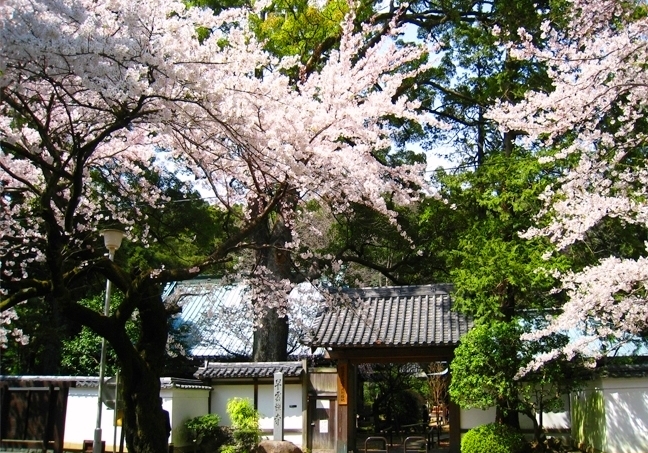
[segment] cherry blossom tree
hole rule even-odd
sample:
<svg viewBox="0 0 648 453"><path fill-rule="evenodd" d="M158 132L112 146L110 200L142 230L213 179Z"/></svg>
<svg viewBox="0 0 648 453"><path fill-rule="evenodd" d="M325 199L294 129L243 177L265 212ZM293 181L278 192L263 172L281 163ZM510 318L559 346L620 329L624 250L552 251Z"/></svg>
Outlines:
<svg viewBox="0 0 648 453"><path fill-rule="evenodd" d="M227 10L217 15L210 11L165 1L7 0L0 5L0 259L2 266L0 310L6 316L17 305L46 295L64 316L97 332L113 346L121 367L125 393L125 432L129 451L164 451L164 419L159 402L159 381L167 339L167 316L176 308L162 304L161 287L165 282L191 278L244 248L258 246L253 239L259 225L272 215L291 227L300 204L318 198L334 212L344 212L352 204L365 204L397 221L383 199L385 193L402 205L417 197L412 187L422 187L421 169L415 166L383 167L375 154L391 147L389 118L400 118L424 124L435 120L417 113L417 104L397 97L403 81L428 68L427 63L405 71L406 63L423 58L429 50L411 46L397 48L388 33L363 47L369 27L353 34L351 20L344 22L341 44L318 72L303 72L298 82L285 75L299 63L297 59L272 57L248 30L246 10ZM171 165L201 188L217 206L236 219L228 232L190 266L153 269L128 269L106 258L97 230L117 226L126 230L129 241L148 245L145 212L169 202L162 192L137 174L154 165ZM108 318L78 303L91 283L108 277L125 296ZM126 320L137 319L138 338L129 338L125 329ZM285 249L302 251L298 236L292 232Z"/></svg>
<svg viewBox="0 0 648 453"><path fill-rule="evenodd" d="M548 22L543 25L545 44L542 48L534 47L529 36L508 49L513 57L544 63L553 82L553 91L529 93L523 103L503 104L489 114L507 130L524 131L527 135L523 143L530 147L545 146L556 150L551 157L542 157L542 162L557 169L567 169L557 183L547 188L542 197L546 204L538 219L538 226L526 232L528 237L544 236L552 240L558 252L586 243L605 222L613 219L618 226L616 238L632 228L645 229L648 225L646 140L647 136L645 108L648 80L646 68L648 27L645 6L642 2L597 1L571 0L568 27L559 29ZM561 350L572 357L576 352L601 353L599 346L622 342L629 338L641 336L647 327L648 311L646 284L648 274L646 249L628 252L618 251L597 257L596 263L559 275L569 300L549 327L526 337L539 338L552 332L576 330L584 333ZM531 369L556 356L560 350L542 355L526 369Z"/></svg>
<svg viewBox="0 0 648 453"><path fill-rule="evenodd" d="M29 341L29 337L23 334L22 330L17 328L11 328L11 322L16 319L17 315L14 309L10 309L5 311L0 312L0 348L2 348L7 342L12 337L23 344L25 344Z"/></svg>

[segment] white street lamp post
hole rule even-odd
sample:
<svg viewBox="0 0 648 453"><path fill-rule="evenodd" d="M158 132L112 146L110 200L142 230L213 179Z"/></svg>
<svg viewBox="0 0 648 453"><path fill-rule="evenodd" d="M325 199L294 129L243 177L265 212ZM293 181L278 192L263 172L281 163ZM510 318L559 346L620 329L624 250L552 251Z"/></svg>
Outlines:
<svg viewBox="0 0 648 453"><path fill-rule="evenodd" d="M106 340L102 337L102 342L100 362L97 415L96 428L94 434L93 449L93 453L102 453L102 430L101 426L102 410L102 396L104 385L104 376L106 356ZM109 259L113 262L115 252L120 246L124 235L123 231L111 229L101 231L106 248L109 250ZM106 286L104 308L104 315L109 317L110 307L110 301L112 286L110 279L107 279Z"/></svg>

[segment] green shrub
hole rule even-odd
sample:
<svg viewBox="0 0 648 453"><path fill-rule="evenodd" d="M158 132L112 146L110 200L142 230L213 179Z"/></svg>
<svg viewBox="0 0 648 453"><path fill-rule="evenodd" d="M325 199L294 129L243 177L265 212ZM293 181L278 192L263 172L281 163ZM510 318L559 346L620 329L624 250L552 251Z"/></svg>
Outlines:
<svg viewBox="0 0 648 453"><path fill-rule="evenodd" d="M219 426L220 418L217 414L208 414L192 418L186 421L184 425L190 439L198 448L200 452L209 453L217 451L222 445L232 442L231 434L227 428Z"/></svg>
<svg viewBox="0 0 648 453"><path fill-rule="evenodd" d="M493 423L479 426L468 431L461 440L461 453L521 453L525 451L527 444L522 434L518 431L510 426L499 423Z"/></svg>
<svg viewBox="0 0 648 453"><path fill-rule="evenodd" d="M234 398L228 402L226 409L232 421L233 436L234 444L234 452L228 449L227 453L249 453L255 451L261 437L261 432L259 428L259 414L248 399Z"/></svg>

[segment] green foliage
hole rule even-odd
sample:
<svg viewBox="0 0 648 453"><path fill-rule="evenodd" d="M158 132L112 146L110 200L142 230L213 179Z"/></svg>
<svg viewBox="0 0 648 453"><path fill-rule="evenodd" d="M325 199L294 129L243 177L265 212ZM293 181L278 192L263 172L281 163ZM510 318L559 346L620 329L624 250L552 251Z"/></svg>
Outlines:
<svg viewBox="0 0 648 453"><path fill-rule="evenodd" d="M508 398L516 399L517 387L514 378L520 366L520 361L517 353L521 345L519 337L519 331L514 325L502 322L494 322L490 324L478 325L462 338L460 344L455 351L455 356L451 364L451 372L452 378L449 391L452 399L463 408L474 408L485 409L495 406L500 402Z"/></svg>
<svg viewBox="0 0 648 453"><path fill-rule="evenodd" d="M48 301L44 298L31 301L25 304L20 304L15 308L19 318L13 321L11 327L21 329L29 338L29 344L23 345L15 341L8 341L5 345L6 349L0 349L0 374L12 374L53 375L58 373L58 367L60 360L61 340L69 335L76 329L60 315Z"/></svg>
<svg viewBox="0 0 648 453"><path fill-rule="evenodd" d="M261 432L259 428L259 415L249 399L235 398L228 401L226 410L232 421L233 437L234 443L230 449L232 453L249 453L254 452L261 438Z"/></svg>
<svg viewBox="0 0 648 453"><path fill-rule="evenodd" d="M15 321L16 327L20 328L31 338L27 346L12 342L8 344L8 349L2 353L2 372L9 374L26 374L94 376L98 375L101 350L101 338L90 329L71 322L53 311L53 305L47 303L47 298L20 305L16 308L20 318ZM82 299L79 304L99 312L104 312L104 294L98 294L95 296ZM108 343L106 359L106 376L116 375L117 357ZM116 291L112 296L111 308L113 309L122 301L123 295ZM136 325L131 321L126 324L127 333L135 337L137 330Z"/></svg>
<svg viewBox="0 0 648 453"><path fill-rule="evenodd" d="M521 98L528 89L551 87L544 68L536 62L520 61L508 58L501 43L517 42L520 27L532 35L534 42L540 44L542 39L540 26L544 19L555 23L560 17L562 0L544 0L539 2L528 0L482 2L450 1L412 2L401 20L417 27L417 33L420 38L432 36L439 42L444 43L442 57L438 65L420 76L406 95L422 102L421 107L441 117L451 125L450 129L430 128L425 129L405 128L399 131L401 143L417 138L425 149L438 149L441 144L449 149L448 154L463 164L480 164L481 159L492 151L501 149L502 137L496 126L484 116L489 107L501 100L514 101ZM492 30L496 26L501 30L497 35Z"/></svg>
<svg viewBox="0 0 648 453"><path fill-rule="evenodd" d="M65 375L94 376L98 375L102 340L97 334L87 327L81 327L79 331L67 338L62 339L59 373ZM173 318L169 319L169 337L167 345L167 354L165 358L164 374L168 376L181 377L192 377L193 370L186 353L197 341L195 330L192 325L181 323L178 319ZM107 342L106 371L106 376L114 376L119 368L117 357L112 347ZM102 312L104 304L104 295L98 295L91 298L84 299L79 303L98 312ZM131 320L126 323L126 330L129 337L135 341L139 331L137 323ZM122 293L116 292L111 295L111 313L119 306L123 297Z"/></svg>
<svg viewBox="0 0 648 453"><path fill-rule="evenodd" d="M583 379L579 377L581 365L579 356L569 361L563 356L559 356L550 361L537 371L531 371L520 378L518 372L529 364L537 356L566 344L566 336L558 335L534 341L522 341L521 334L532 327L530 322L516 319L511 322L496 321L478 325L462 338L461 342L455 351L455 357L451 363L452 378L449 391L452 399L463 408L474 408L485 409L496 406L504 413L518 411L528 416L536 428L535 433L539 440L541 426L537 425L535 414L542 411L556 411L562 409L563 395L578 388Z"/></svg>
<svg viewBox="0 0 648 453"><path fill-rule="evenodd" d="M226 410L232 421L233 428L238 429L253 429L258 427L259 414L254 408L250 400L241 398L234 398L229 400L227 404Z"/></svg>
<svg viewBox="0 0 648 453"><path fill-rule="evenodd" d="M518 431L506 425L499 423L493 423L479 426L468 431L463 437L461 441L461 453L520 453L524 451L527 444L522 434Z"/></svg>
<svg viewBox="0 0 648 453"><path fill-rule="evenodd" d="M565 3L561 0L541 1L520 0L516 1L497 1L490 3L456 1L413 2L403 20L419 27L419 37L431 34L444 43L442 59L438 65L421 76L406 94L422 102L421 107L443 118L451 127L445 130L433 129L412 130L405 126L399 128L396 142L404 145L420 138L423 149L448 149L443 157L452 159L457 167L449 172L438 171L432 178L446 204L427 202L420 212L420 231L410 236L418 247L423 244L419 239L428 240L426 251L432 259L426 262L437 281L448 281L454 284L456 306L463 312L486 320L496 318L510 320L517 309L554 306L560 302L556 295L546 295L556 282L549 273L538 272L539 268L566 269L569 265L564 256L547 263L542 257L550 247L547 241L522 239L519 235L536 224L535 215L542 206L538 196L556 176L539 165L537 151L530 152L516 147L516 131L504 134L486 116L488 108L504 99L512 101L522 98L528 89L551 89L544 68L535 62L523 62L510 59L502 49L502 43L518 41L519 28L524 28L538 45L542 44L540 25L544 20L559 21ZM446 272L445 280L438 279L438 267ZM501 30L497 36L491 32L495 25Z"/></svg>
<svg viewBox="0 0 648 453"><path fill-rule="evenodd" d="M364 381L364 405L371 408L376 430L383 429L389 427L396 429L401 425L415 424L421 422L424 414L423 408L426 400L423 394L427 393L427 382L414 376L412 368L408 365L396 364L372 364L363 367L362 374Z"/></svg>
<svg viewBox="0 0 648 453"><path fill-rule="evenodd" d="M217 451L222 446L232 441L229 431L223 427L219 426L220 418L217 414L206 414L206 415L195 417L190 419L185 422L184 426L192 442L199 448L201 452L210 453Z"/></svg>
<svg viewBox="0 0 648 453"><path fill-rule="evenodd" d="M131 241L124 241L115 258L118 263L123 260L127 260L127 266L132 269L152 269L190 266L200 261L230 234L236 232L238 211L226 212L212 206L186 181L182 181L180 175L174 173L153 158L148 162L139 163L136 171L121 170L121 176L130 193L139 194L143 197L149 196L145 193L151 183L157 188L161 196L159 202L155 205L132 206L128 203L122 202L122 210L137 209L147 221L134 224L132 227L137 235L149 236L149 244L144 245ZM93 196L98 200L107 199L120 199L120 192L124 187L115 184L108 176L111 171L117 171L108 162L104 168L98 168L91 173L96 188ZM223 268L203 269L213 275L224 272ZM112 226L108 220L105 227Z"/></svg>
<svg viewBox="0 0 648 453"><path fill-rule="evenodd" d="M449 250L454 246L457 226L461 221L451 207L436 198L424 198L417 204L404 207L398 206L388 201L390 207L398 213L398 224L374 210L358 205L354 206L353 212L342 213L335 216L335 222L329 232L330 238L323 252L345 262L344 272L336 274L337 278L343 277L345 283L351 286L382 286L387 279L388 284L404 285L411 284L428 284L432 282L448 282L449 278L446 264L449 260Z"/></svg>
<svg viewBox="0 0 648 453"><path fill-rule="evenodd" d="M83 326L77 334L62 341L61 352L61 362L60 372L65 375L92 376L98 375L102 340L97 334L87 327ZM105 376L115 376L118 369L117 358L112 347L107 343L106 364ZM103 294L84 299L79 303L98 312L103 312L105 300ZM123 294L116 292L111 295L111 312L122 302ZM134 338L137 333L137 327L133 321L128 321L126 327L128 334Z"/></svg>
<svg viewBox="0 0 648 453"><path fill-rule="evenodd" d="M192 378L196 368L191 362L189 351L200 342L200 336L199 327L193 323L185 321L177 315L170 318L168 324L169 332L168 336L165 363L163 372L165 376Z"/></svg>
<svg viewBox="0 0 648 453"><path fill-rule="evenodd" d="M218 428L219 430L220 417L216 414L206 414L206 415L195 417L190 419L185 422L185 427L192 435L193 442L200 443L207 437L216 435Z"/></svg>
<svg viewBox="0 0 648 453"><path fill-rule="evenodd" d="M213 10L216 13L218 13L229 8L248 7L253 3L247 0L185 0L184 3L190 6L209 8Z"/></svg>
<svg viewBox="0 0 648 453"><path fill-rule="evenodd" d="M606 413L604 397L602 391L595 391L591 392L580 392L574 395L571 400L570 413L572 432L571 437L576 444L590 445L600 451L604 450L606 443L607 432L606 419L614 416Z"/></svg>
<svg viewBox="0 0 648 453"><path fill-rule="evenodd" d="M52 307L44 300L18 306L19 317L14 323L31 337L27 346L9 342L8 349L2 353L2 372L8 374L24 374L94 376L98 375L102 340L97 334L90 329L70 322L50 312ZM191 376L193 371L190 367L184 354L195 342L194 329L190 325L171 320L169 329L170 335L165 366L165 374L169 376ZM116 355L112 347L107 342L106 367L106 376L114 376L119 368ZM79 304L98 312L104 312L104 294L98 295L80 300ZM127 335L135 341L138 334L138 327L135 321L127 321L126 326ZM111 313L122 303L123 295L117 291L111 295Z"/></svg>
<svg viewBox="0 0 648 453"><path fill-rule="evenodd" d="M544 256L551 245L541 237L530 241L519 236L532 226L536 226L534 215L542 208L539 196L554 177L537 162L537 156L516 148L507 153L491 153L475 171L458 174L437 173L436 177L446 201L456 207L455 217L463 220L454 231L456 243L449 253L450 280L455 286L455 302L458 309L479 319L511 319L515 310L553 306L560 302L556 295L549 295L549 290L555 286L556 281L552 274L540 269L558 269L563 271L570 267L570 261L562 254L547 261Z"/></svg>
<svg viewBox="0 0 648 453"><path fill-rule="evenodd" d="M312 2L305 0L275 0L260 16L252 17L252 27L258 37L266 41L266 48L275 55L280 56L296 55L301 57L304 64L312 52L318 45L330 39L337 40L341 33L340 23L349 11L349 3L343 0L329 0L320 8Z"/></svg>
<svg viewBox="0 0 648 453"><path fill-rule="evenodd" d="M178 177L151 162L149 166L142 164L139 172L122 171L123 180L129 191L145 195L142 180L153 182L162 194L160 205L155 207L133 206L124 201L121 207L125 210L139 209L147 216L147 221L132 226L135 230L148 229L153 240L148 246L125 240L115 258L118 264L131 270L167 267L181 267L194 264L237 229L237 210L226 214L200 199L200 195ZM31 337L28 345L11 344L2 357L2 371L17 374L48 374L97 375L102 341L90 330L63 318L53 303L46 297L17 306L19 319L13 324ZM171 338L164 366L166 375L191 377L192 373L183 353L192 345L191 326L181 325L174 320L169 323ZM94 279L83 282L78 288L69 288L75 291L74 297L84 301L80 303L98 313L103 313L105 279ZM99 204L106 199L121 199L122 186L110 179L108 170L114 163L106 162L104 167L93 168L91 175L96 184L94 196ZM135 345L141 333L138 325L130 321L126 323L128 336ZM116 368L116 356L109 346L107 357L107 375L114 375ZM218 276L227 270L224 265L204 270ZM111 307L118 307L122 300L122 295L116 293L112 295ZM104 227L114 226L107 219ZM101 241L97 234L97 247ZM234 260L225 265L234 265Z"/></svg>

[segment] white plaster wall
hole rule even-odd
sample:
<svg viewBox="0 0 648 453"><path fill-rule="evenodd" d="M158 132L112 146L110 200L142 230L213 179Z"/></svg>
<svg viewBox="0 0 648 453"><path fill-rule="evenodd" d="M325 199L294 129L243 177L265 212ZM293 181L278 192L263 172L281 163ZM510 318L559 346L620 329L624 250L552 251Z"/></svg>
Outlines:
<svg viewBox="0 0 648 453"><path fill-rule="evenodd" d="M495 421L495 408L490 408L486 410L476 409L460 409L460 418L461 428L462 432L480 425L491 423Z"/></svg>
<svg viewBox="0 0 648 453"><path fill-rule="evenodd" d="M302 388L300 384L286 384L284 391L284 429L289 430L302 430L302 415L303 411L302 404ZM260 423L262 429L273 430L274 398L273 388L270 384L269 386L260 386L258 395L259 399L259 405L258 409L261 416Z"/></svg>
<svg viewBox="0 0 648 453"><path fill-rule="evenodd" d="M67 404L66 418L64 438L64 448L81 449L84 440L93 440L96 425L98 397L97 396L97 388L74 388L70 388ZM102 431L102 438L106 443L106 451L112 451L113 441L115 430L113 425L114 411L108 409L103 405L101 425ZM117 432L116 450L118 449L120 432L120 428L116 428Z"/></svg>
<svg viewBox="0 0 648 453"><path fill-rule="evenodd" d="M648 378L604 378L602 382L606 419L606 453L643 453L648 452Z"/></svg>
<svg viewBox="0 0 648 453"><path fill-rule="evenodd" d="M286 384L284 391L284 439L293 443L298 446L302 445L303 418L302 395L302 384ZM231 426L231 420L226 411L227 402L234 397L249 399L254 402L254 387L250 385L219 385L213 386L211 410L220 416L222 426ZM274 425L274 388L272 383L258 385L258 409L260 416L260 428L264 433L264 437L271 438Z"/></svg>
<svg viewBox="0 0 648 453"><path fill-rule="evenodd" d="M555 429L571 429L571 422L570 413L568 407L570 406L565 406L566 410L562 412L555 412L543 413L543 425L544 429L548 430Z"/></svg>
<svg viewBox="0 0 648 453"><path fill-rule="evenodd" d="M68 397L64 439L64 448L81 449L84 440L93 440L96 423L97 405L97 388L74 388L70 388ZM180 446L189 445L183 434L183 424L189 418L206 414L208 410L208 400L209 390L201 389L163 389L160 394L162 399L162 407L169 412L172 429L170 440L175 445ZM102 438L106 443L106 452L112 452L114 443L118 451L122 428L113 426L115 412L103 406L101 423L102 431ZM116 442L113 442L115 431L117 435Z"/></svg>
<svg viewBox="0 0 648 453"><path fill-rule="evenodd" d="M235 397L254 399L254 385L216 385L212 391L211 407L209 407L209 389L165 389L161 390L162 407L169 412L172 429L170 441L177 447L190 445L183 432L184 422L190 418L214 412L221 417L221 425L226 426L232 425L226 410L227 401ZM93 440L95 431L97 408L97 388L72 387L68 394L64 448L81 450L84 440ZM303 417L302 392L301 384L286 384L285 389L284 429L286 430L285 439L302 446ZM261 428L271 433L273 426L274 397L272 384L259 385L258 396L259 410L262 417L260 421ZM112 451L115 431L117 435L115 445L118 450L121 428L113 426L115 412L102 406L102 438L106 443L106 451Z"/></svg>
<svg viewBox="0 0 648 453"><path fill-rule="evenodd" d="M553 429L571 429L571 422L569 410L569 395L563 395L563 411L557 412L544 412L542 415L543 428L549 431ZM520 422L520 429L533 429L533 424L527 415L520 414L519 418ZM540 416L536 414L536 419L540 422Z"/></svg>
<svg viewBox="0 0 648 453"><path fill-rule="evenodd" d="M169 412L172 431L170 441L175 446L180 447L190 445L190 441L187 438L184 428L184 423L191 418L204 415L208 413L209 390L205 389L175 389L171 390L164 390L160 393L163 399L163 408Z"/></svg>
<svg viewBox="0 0 648 453"><path fill-rule="evenodd" d="M253 402L254 400L254 389L253 385L219 385L221 384L213 386L210 413L218 414L220 417L220 426L231 426L231 420L226 410L227 403L230 399L237 398L246 398Z"/></svg>
<svg viewBox="0 0 648 453"><path fill-rule="evenodd" d="M302 446L302 432L303 431L302 418L303 411L302 404L302 389L301 384L286 384L284 390L284 439L293 443L298 446ZM259 398L260 428L266 432L268 437L272 438L272 431L274 427L274 390L272 385L259 386Z"/></svg>
<svg viewBox="0 0 648 453"><path fill-rule="evenodd" d="M461 427L462 431L470 429L480 425L491 423L495 422L495 408L490 408L486 410L476 409L461 409L460 415ZM558 429L569 429L571 426L569 411L569 403L568 396L565 396L564 411L555 413L543 413L543 426L545 430ZM526 415L520 414L519 418L521 429L533 429L533 423Z"/></svg>
<svg viewBox="0 0 648 453"><path fill-rule="evenodd" d="M600 380L585 382L585 386L580 390L572 392L571 397L570 409L572 416L573 423L571 433L571 439L575 445L582 447L582 450L604 452L606 443L605 410L603 393Z"/></svg>

